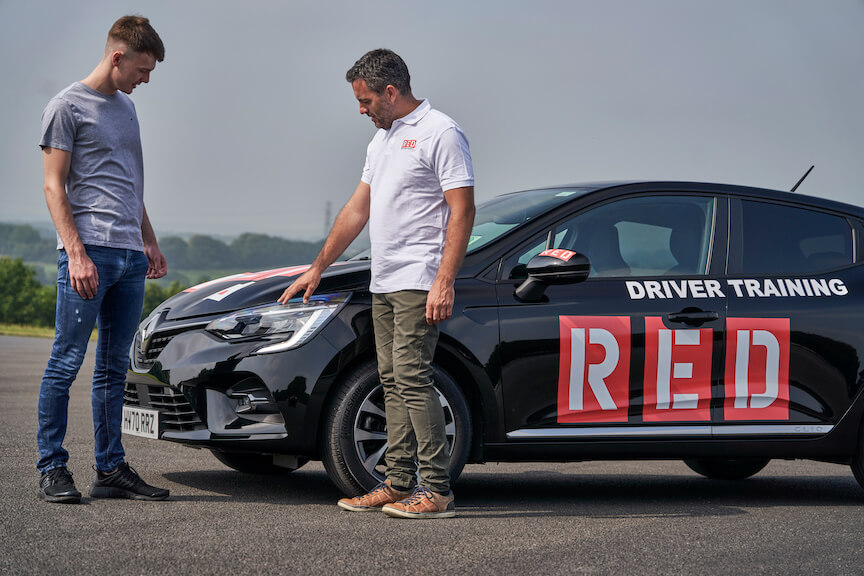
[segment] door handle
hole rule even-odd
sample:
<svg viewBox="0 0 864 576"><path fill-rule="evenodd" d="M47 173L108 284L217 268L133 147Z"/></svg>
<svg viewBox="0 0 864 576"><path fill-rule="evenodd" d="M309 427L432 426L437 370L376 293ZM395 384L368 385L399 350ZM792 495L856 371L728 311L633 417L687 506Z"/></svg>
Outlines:
<svg viewBox="0 0 864 576"><path fill-rule="evenodd" d="M671 313L666 316L669 322L692 324L699 325L703 323L719 319L719 315L717 312L696 310L687 310L676 313Z"/></svg>

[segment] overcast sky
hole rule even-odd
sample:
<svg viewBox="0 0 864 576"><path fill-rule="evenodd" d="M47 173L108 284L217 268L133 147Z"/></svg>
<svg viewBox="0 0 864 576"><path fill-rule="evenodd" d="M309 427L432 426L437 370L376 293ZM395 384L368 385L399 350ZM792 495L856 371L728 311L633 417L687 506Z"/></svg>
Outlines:
<svg viewBox="0 0 864 576"><path fill-rule="evenodd" d="M611 179L666 179L712 181L789 189L812 163L817 166L799 192L864 205L864 3L860 0L697 0L545 1L391 0L291 2L283 0L134 1L0 0L0 221L49 221L42 191L41 153L38 148L41 112L49 99L66 86L85 77L101 59L108 28L120 15L137 12L149 18L166 45L166 59L133 95L140 121L145 160L145 203L158 235L202 233L225 235L258 232L303 240L323 237L327 201L336 213L356 187L374 125L360 114L344 72L366 51L383 46L399 52L410 68L414 93L460 122L470 141L479 201L509 191L547 185Z"/></svg>

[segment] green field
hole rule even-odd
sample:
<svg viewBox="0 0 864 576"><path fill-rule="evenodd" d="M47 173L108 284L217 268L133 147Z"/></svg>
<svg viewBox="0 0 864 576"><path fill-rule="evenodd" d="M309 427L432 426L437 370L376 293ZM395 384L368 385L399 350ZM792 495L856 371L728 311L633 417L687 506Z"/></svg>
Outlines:
<svg viewBox="0 0 864 576"><path fill-rule="evenodd" d="M0 335L44 338L54 338L54 328L38 327L26 325L12 324L4 324L0 323ZM97 341L97 330L94 328L90 338L91 343Z"/></svg>
<svg viewBox="0 0 864 576"><path fill-rule="evenodd" d="M54 329L52 328L37 327L24 325L10 324L0 324L0 335L47 338L54 338Z"/></svg>

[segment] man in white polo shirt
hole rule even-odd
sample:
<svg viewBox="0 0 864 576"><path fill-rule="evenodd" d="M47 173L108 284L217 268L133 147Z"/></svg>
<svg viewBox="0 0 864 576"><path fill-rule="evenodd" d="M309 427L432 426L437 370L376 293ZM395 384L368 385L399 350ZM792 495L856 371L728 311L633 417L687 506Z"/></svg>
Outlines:
<svg viewBox="0 0 864 576"><path fill-rule="evenodd" d="M388 436L385 481L363 497L341 499L338 506L349 511L382 511L391 516L407 518L441 518L455 516L454 498L450 489L449 458L442 410L432 380L431 362L438 337L438 324L451 316L454 299L454 281L465 253L474 217L474 177L468 142L460 127L451 119L412 95L408 70L403 60L391 50L379 49L366 53L346 74L363 114L368 115L379 129L369 145L360 184L338 216L322 250L309 270L284 291L278 302L284 303L302 291L306 302L318 286L323 271L337 259L369 221L372 276L373 320L380 380L384 386ZM415 459L419 463L420 485L417 480Z"/></svg>

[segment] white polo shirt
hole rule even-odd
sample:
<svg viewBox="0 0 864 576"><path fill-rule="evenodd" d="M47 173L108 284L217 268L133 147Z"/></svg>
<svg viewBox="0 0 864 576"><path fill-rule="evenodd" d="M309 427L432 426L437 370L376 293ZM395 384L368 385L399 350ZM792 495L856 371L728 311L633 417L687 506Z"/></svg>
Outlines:
<svg viewBox="0 0 864 576"><path fill-rule="evenodd" d="M428 291L432 286L441 260L450 212L443 191L474 185L473 168L467 139L455 121L431 107L428 100L424 100L412 113L394 121L389 130L379 129L368 146L366 160L361 179L371 187L371 201L369 228L371 244L371 265L372 277L370 290L374 293L385 293L413 289Z"/></svg>

